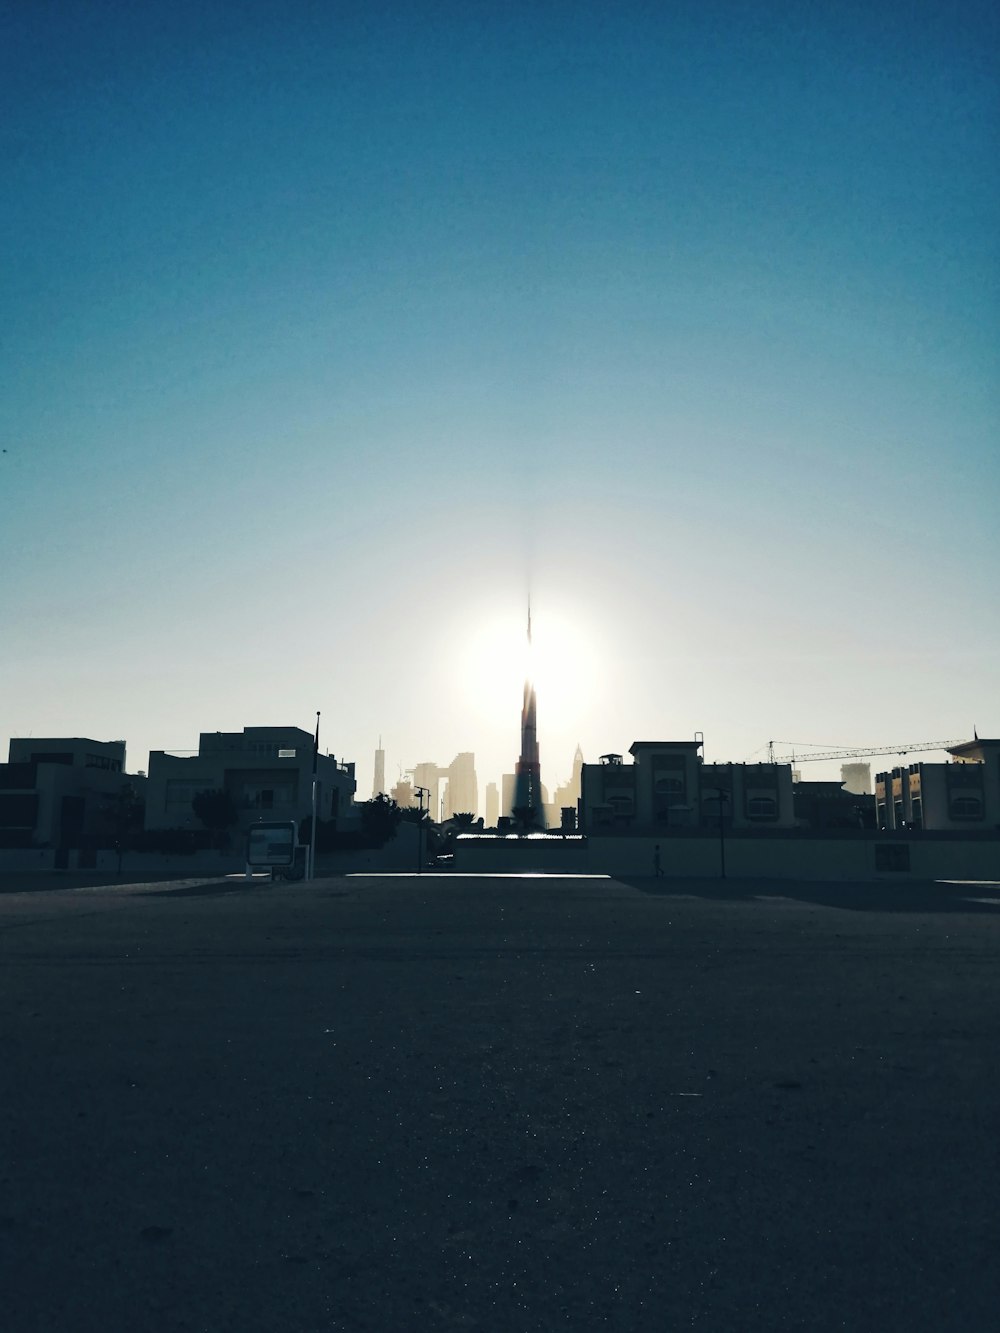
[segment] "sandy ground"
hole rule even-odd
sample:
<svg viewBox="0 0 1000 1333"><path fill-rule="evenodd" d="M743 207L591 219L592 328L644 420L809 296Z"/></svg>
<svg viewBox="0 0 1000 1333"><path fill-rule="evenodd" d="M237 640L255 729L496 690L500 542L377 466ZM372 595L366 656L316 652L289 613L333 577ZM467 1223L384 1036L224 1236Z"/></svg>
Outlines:
<svg viewBox="0 0 1000 1333"><path fill-rule="evenodd" d="M322 880L309 886L197 882L0 895L0 1324L12 1333L118 1329L261 1333L284 1330L972 1330L996 1328L1000 1297L997 1244L1000 891L997 886L841 886L602 880L420 878Z"/></svg>

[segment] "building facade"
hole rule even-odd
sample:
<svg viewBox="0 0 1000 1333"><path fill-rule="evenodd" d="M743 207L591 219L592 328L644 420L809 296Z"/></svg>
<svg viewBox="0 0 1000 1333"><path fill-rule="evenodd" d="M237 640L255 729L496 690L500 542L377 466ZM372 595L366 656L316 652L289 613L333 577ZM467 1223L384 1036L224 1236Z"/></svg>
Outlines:
<svg viewBox="0 0 1000 1333"><path fill-rule="evenodd" d="M975 740L948 748L953 760L949 763L914 763L876 774L875 783L876 820L879 828L890 830L917 829L958 832L995 832L1000 826L1000 740Z"/></svg>
<svg viewBox="0 0 1000 1333"><path fill-rule="evenodd" d="M485 825L489 828L495 828L500 814L500 800L498 788L496 783L487 783L485 790Z"/></svg>
<svg viewBox="0 0 1000 1333"><path fill-rule="evenodd" d="M636 742L629 749L634 761L628 765L618 753L602 755L599 764L582 764L579 830L586 833L640 832L714 828L721 822L732 829L795 827L791 767L784 764L705 764L700 753L701 739L686 741Z"/></svg>
<svg viewBox="0 0 1000 1333"><path fill-rule="evenodd" d="M515 801L515 773L506 773L502 775L501 782L500 817L510 818Z"/></svg>
<svg viewBox="0 0 1000 1333"><path fill-rule="evenodd" d="M120 814L125 802L141 800L145 779L125 774L125 742L74 738L11 738L7 763L0 766L0 846L71 848L102 842L113 847L117 835Z"/></svg>
<svg viewBox="0 0 1000 1333"><path fill-rule="evenodd" d="M251 823L289 820L300 821L311 814L314 736L298 727L247 727L236 733L213 732L200 734L197 756L180 756L160 750L149 753L145 829L196 829L202 827L191 806L195 796L204 791L224 791L230 796L238 814L237 828L244 831ZM318 818L341 823L351 817L356 784L353 763L339 762L334 756L316 755Z"/></svg>
<svg viewBox="0 0 1000 1333"><path fill-rule="evenodd" d="M442 804L444 819L449 819L455 814L468 812L478 816L479 807L478 782L475 766L475 758L473 752L460 752L445 771L447 784L445 788Z"/></svg>
<svg viewBox="0 0 1000 1333"><path fill-rule="evenodd" d="M856 762L841 765L841 784L850 794L871 796L873 793L871 767L870 763Z"/></svg>
<svg viewBox="0 0 1000 1333"><path fill-rule="evenodd" d="M559 785L554 790L551 803L546 808L548 826L554 828L576 828L581 792L581 779L584 757L579 742L574 755L571 777L567 782Z"/></svg>

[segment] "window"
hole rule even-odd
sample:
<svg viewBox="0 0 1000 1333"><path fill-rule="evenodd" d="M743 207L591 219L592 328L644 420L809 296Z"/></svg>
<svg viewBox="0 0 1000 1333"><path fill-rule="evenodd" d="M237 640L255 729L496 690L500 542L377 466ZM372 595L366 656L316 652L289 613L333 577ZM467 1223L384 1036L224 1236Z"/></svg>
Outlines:
<svg viewBox="0 0 1000 1333"><path fill-rule="evenodd" d="M982 800L978 796L970 795L952 797L949 808L950 817L957 820L982 820L984 812Z"/></svg>
<svg viewBox="0 0 1000 1333"><path fill-rule="evenodd" d="M777 801L773 796L758 796L747 799L747 816L751 819L772 819L777 817L778 812Z"/></svg>
<svg viewBox="0 0 1000 1333"><path fill-rule="evenodd" d="M244 789L242 799L243 808L262 810L271 810L279 806L293 805L295 801L295 790L292 784L276 784L272 782L270 786L247 784Z"/></svg>
<svg viewBox="0 0 1000 1333"><path fill-rule="evenodd" d="M203 791L217 789L218 783L210 777L187 779L169 779L165 785L165 809L188 809L194 797Z"/></svg>
<svg viewBox="0 0 1000 1333"><path fill-rule="evenodd" d="M106 755L99 755L87 753L85 756L85 767L117 772L121 772L121 762Z"/></svg>
<svg viewBox="0 0 1000 1333"><path fill-rule="evenodd" d="M681 778L674 776L660 776L655 779L654 784L654 792L658 795L681 795L684 791L684 783Z"/></svg>

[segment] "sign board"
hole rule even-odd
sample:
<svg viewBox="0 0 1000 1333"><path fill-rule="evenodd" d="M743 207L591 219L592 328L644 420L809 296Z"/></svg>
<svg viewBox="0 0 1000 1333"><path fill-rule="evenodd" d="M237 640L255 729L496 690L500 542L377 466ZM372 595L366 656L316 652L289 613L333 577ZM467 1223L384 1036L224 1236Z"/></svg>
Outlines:
<svg viewBox="0 0 1000 1333"><path fill-rule="evenodd" d="M294 863L296 846L296 826L294 822L252 824L247 834L246 863L252 866L290 866Z"/></svg>

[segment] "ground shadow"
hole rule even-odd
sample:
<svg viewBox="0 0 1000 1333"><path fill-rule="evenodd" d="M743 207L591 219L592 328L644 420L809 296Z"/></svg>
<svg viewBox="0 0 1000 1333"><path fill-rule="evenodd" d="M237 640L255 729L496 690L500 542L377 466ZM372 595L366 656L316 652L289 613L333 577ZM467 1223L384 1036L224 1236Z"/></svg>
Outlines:
<svg viewBox="0 0 1000 1333"><path fill-rule="evenodd" d="M757 899L778 897L852 911L931 913L993 914L1000 912L1000 881L976 882L917 881L897 882L876 881L854 882L753 879L704 879L617 875L615 879L644 893L656 896L691 896L722 901L753 901Z"/></svg>

